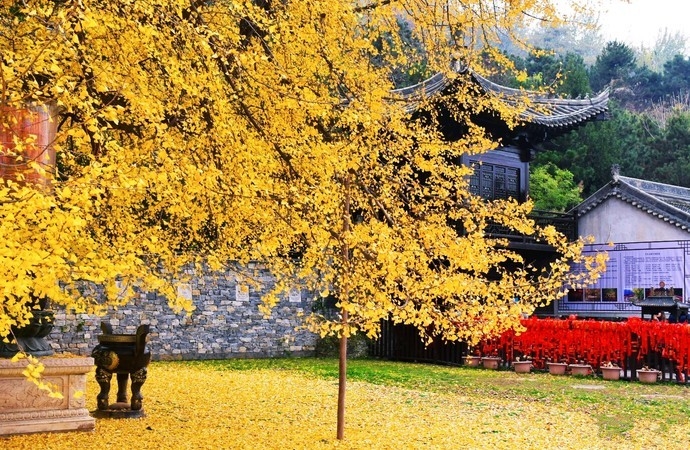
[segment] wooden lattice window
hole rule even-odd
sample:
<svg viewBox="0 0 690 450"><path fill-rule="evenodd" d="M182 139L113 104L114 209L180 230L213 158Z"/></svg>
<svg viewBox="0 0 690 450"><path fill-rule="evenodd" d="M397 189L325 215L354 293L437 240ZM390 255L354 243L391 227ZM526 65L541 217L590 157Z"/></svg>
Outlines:
<svg viewBox="0 0 690 450"><path fill-rule="evenodd" d="M496 164L482 163L475 161L470 161L471 165L474 170L473 174L470 178L470 191L474 194L489 200L513 198L520 199L520 169L515 167L505 166Z"/></svg>

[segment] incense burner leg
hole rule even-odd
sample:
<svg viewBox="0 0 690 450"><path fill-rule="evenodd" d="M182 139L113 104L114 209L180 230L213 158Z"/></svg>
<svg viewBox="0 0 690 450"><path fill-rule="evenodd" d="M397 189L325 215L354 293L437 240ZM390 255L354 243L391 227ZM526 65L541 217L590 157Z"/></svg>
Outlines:
<svg viewBox="0 0 690 450"><path fill-rule="evenodd" d="M117 376L118 387L117 398L117 402L121 402L123 403L127 402L127 390L129 378L129 373L118 373Z"/></svg>
<svg viewBox="0 0 690 450"><path fill-rule="evenodd" d="M131 410L140 410L142 407L143 396L141 393L141 389L143 385L147 378L147 369L148 368L144 367L136 371L131 374L131 378L132 384L131 389L132 393L131 404Z"/></svg>
<svg viewBox="0 0 690 450"><path fill-rule="evenodd" d="M100 392L97 397L97 408L100 410L107 410L109 407L109 400L108 400L110 388L112 373L107 371L100 367L97 367L95 376L100 388Z"/></svg>

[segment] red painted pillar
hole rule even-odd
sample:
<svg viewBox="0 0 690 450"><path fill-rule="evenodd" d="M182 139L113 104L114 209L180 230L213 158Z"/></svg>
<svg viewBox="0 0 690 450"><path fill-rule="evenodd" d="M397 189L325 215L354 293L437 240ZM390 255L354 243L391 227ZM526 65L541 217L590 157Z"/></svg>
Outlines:
<svg viewBox="0 0 690 450"><path fill-rule="evenodd" d="M21 183L29 183L41 186L49 186L55 174L55 167L56 153L53 145L57 131L57 107L49 103L38 105L32 105L21 108L9 106L0 106L0 178ZM32 167L32 160L40 169Z"/></svg>

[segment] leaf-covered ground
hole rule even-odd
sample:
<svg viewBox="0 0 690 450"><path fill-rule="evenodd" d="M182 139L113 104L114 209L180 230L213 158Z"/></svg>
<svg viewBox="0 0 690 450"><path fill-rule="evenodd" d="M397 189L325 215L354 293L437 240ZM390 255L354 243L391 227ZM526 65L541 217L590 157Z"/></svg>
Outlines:
<svg viewBox="0 0 690 450"><path fill-rule="evenodd" d="M0 439L2 449L111 449L116 448L251 449L525 449L612 449L688 449L690 391L683 386L661 384L652 386L626 382L606 382L592 378L556 377L545 374L518 375L511 372L362 361L351 362L351 380L348 385L345 442L335 440L337 381L334 377L337 362L330 360L274 360L261 362L152 363L144 389L146 417L139 419L97 419L95 432L23 435ZM98 388L91 375L87 391L87 406L93 411Z"/></svg>

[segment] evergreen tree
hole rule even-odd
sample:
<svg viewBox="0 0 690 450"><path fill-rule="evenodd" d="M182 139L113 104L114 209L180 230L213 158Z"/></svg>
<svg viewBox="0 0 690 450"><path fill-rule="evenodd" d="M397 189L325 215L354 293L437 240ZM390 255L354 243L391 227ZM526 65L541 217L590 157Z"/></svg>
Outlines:
<svg viewBox="0 0 690 450"><path fill-rule="evenodd" d="M581 56L573 53L568 53L559 56L548 50L535 49L525 60L518 58L513 58L517 68L527 72L528 78L521 82L513 81L505 81L510 85L515 85L530 89L548 88L559 94L572 98L582 97L591 92L587 69Z"/></svg>
<svg viewBox="0 0 690 450"><path fill-rule="evenodd" d="M663 83L663 90L667 98L681 93L690 91L690 60L686 57L682 55L676 55L664 64Z"/></svg>
<svg viewBox="0 0 690 450"><path fill-rule="evenodd" d="M595 62L590 71L590 84L595 91L599 91L614 80L624 84L634 75L636 67L636 57L632 48L621 42L613 41L606 44L600 55L597 57Z"/></svg>
<svg viewBox="0 0 690 450"><path fill-rule="evenodd" d="M586 67L582 56L569 52L560 58L563 74L563 82L558 91L566 95L571 98L576 98L583 97L592 92Z"/></svg>
<svg viewBox="0 0 690 450"><path fill-rule="evenodd" d="M690 112L677 110L667 120L664 128L659 129L657 133L649 140L649 160L645 174L646 178L654 181L681 186L690 187Z"/></svg>
<svg viewBox="0 0 690 450"><path fill-rule="evenodd" d="M642 177L649 159L646 147L646 132L640 116L623 109L612 102L610 118L606 121L590 123L554 140L542 151L538 152L534 164L538 166L552 163L559 168L568 170L573 173L575 183L582 184L584 197L589 196L611 180L611 168L614 163L620 165L622 174L634 177Z"/></svg>

